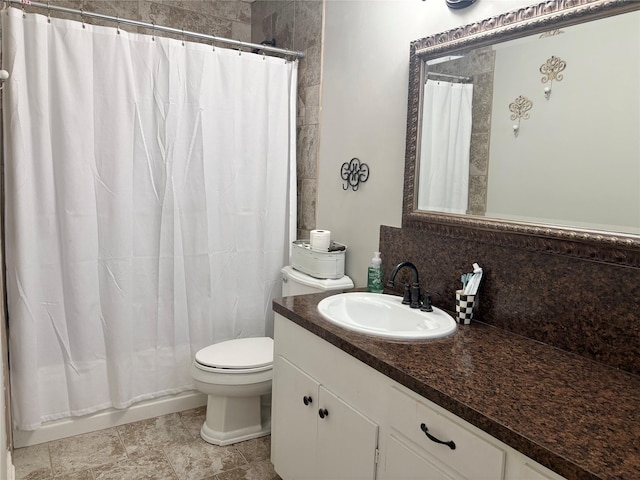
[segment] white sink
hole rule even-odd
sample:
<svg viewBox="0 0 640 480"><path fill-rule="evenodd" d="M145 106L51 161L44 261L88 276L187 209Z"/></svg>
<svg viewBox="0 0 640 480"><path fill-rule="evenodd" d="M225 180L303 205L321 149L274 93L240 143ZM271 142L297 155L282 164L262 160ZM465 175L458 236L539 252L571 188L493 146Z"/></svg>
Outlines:
<svg viewBox="0 0 640 480"><path fill-rule="evenodd" d="M350 330L374 336L395 339L430 339L443 337L451 334L456 331L457 326L452 316L440 309L433 307L433 312L423 312L418 309L412 309L407 305L403 305L401 297L392 295L361 292L351 292L331 296L320 301L317 308L322 317L330 322Z"/></svg>

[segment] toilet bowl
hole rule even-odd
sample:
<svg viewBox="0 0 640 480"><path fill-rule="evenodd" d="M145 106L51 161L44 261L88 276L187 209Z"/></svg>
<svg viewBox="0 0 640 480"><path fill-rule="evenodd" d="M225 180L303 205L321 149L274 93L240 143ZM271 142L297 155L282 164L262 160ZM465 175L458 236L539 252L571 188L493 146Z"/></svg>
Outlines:
<svg viewBox="0 0 640 480"><path fill-rule="evenodd" d="M226 445L270 434L270 403L273 357L273 339L265 337L229 340L209 346L197 352L191 369L192 376L197 390L208 395L206 418L200 433L202 438L207 442L218 445ZM282 269L282 295L288 296L348 289L355 285L347 275L339 279L317 279L287 266Z"/></svg>
<svg viewBox="0 0 640 480"><path fill-rule="evenodd" d="M222 446L270 434L270 417L267 404L265 415L262 411L262 396L270 395L273 363L273 339L266 337L237 339L222 342L203 348L197 352L191 368L192 377L197 390L208 395L206 418L200 433L202 438L209 443Z"/></svg>

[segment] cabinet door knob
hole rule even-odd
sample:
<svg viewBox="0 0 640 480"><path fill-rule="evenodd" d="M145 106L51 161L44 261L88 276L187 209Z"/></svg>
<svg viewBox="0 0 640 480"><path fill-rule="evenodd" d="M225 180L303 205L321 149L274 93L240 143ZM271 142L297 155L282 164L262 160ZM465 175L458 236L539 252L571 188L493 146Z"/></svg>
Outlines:
<svg viewBox="0 0 640 480"><path fill-rule="evenodd" d="M452 450L456 448L455 442L451 441L444 441L440 440L428 433L428 429L426 425L422 422L420 426L421 429L430 440L436 443L437 443L449 446Z"/></svg>
<svg viewBox="0 0 640 480"><path fill-rule="evenodd" d="M328 413L327 409L321 409L320 408L319 413L320 418L325 419L323 418L328 417Z"/></svg>
<svg viewBox="0 0 640 480"><path fill-rule="evenodd" d="M304 395L303 400L304 405L310 405L312 402L312 397L310 396L305 396Z"/></svg>

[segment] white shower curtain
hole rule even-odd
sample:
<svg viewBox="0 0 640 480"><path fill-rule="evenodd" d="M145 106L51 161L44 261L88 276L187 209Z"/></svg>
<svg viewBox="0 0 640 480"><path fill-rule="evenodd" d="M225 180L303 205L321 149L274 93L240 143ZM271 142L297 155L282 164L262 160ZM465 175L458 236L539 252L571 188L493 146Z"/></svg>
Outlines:
<svg viewBox="0 0 640 480"><path fill-rule="evenodd" d="M418 198L418 209L463 214L468 210L469 171L472 112L473 85L427 80L424 91L422 136L421 141Z"/></svg>
<svg viewBox="0 0 640 480"><path fill-rule="evenodd" d="M288 247L295 234L295 110L297 62L163 38L132 34L108 28L34 15L11 8L2 12L3 67L12 73L4 92L7 281L9 314L12 408L17 429L35 429L44 421L85 414L110 407L125 408L134 402L191 389L190 364L195 351L215 341L268 334L272 296L280 294L280 269L288 260Z"/></svg>

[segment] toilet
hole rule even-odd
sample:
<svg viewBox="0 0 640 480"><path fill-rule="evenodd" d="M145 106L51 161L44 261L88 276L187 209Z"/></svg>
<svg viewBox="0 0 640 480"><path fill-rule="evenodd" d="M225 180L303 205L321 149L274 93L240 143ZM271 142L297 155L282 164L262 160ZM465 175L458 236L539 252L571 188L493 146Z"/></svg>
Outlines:
<svg viewBox="0 0 640 480"><path fill-rule="evenodd" d="M192 365L191 373L196 389L208 396L207 402L206 419L200 431L201 436L206 442L222 446L270 434L270 400L273 365L273 340L268 337L234 339L214 344L197 351ZM354 284L347 275L339 279L316 279L287 266L282 269L282 296L289 296L353 288Z"/></svg>

